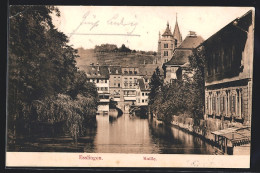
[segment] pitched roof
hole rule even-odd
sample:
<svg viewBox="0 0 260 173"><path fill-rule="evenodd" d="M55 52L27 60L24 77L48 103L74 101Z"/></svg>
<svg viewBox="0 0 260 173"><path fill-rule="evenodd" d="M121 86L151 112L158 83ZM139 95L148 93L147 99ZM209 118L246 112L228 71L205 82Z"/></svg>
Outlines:
<svg viewBox="0 0 260 173"><path fill-rule="evenodd" d="M187 48L191 49L195 48L201 44L204 40L201 36L193 35L188 35L181 44L178 48Z"/></svg>
<svg viewBox="0 0 260 173"><path fill-rule="evenodd" d="M139 66L139 75L148 76L152 76L157 67L159 67L160 72L162 73L163 71L160 65L156 64L149 64L143 65L143 64Z"/></svg>
<svg viewBox="0 0 260 173"><path fill-rule="evenodd" d="M183 65L189 61L188 57L192 54L192 50L190 49L175 49L172 59L163 65Z"/></svg>
<svg viewBox="0 0 260 173"><path fill-rule="evenodd" d="M84 71L86 74L88 79L89 78L104 79L104 78L107 79L109 78L109 74L108 67L106 66L87 66L83 65L85 66L80 66L79 69Z"/></svg>
<svg viewBox="0 0 260 173"><path fill-rule="evenodd" d="M176 39L180 42L182 42L182 38L179 28L178 23L176 18L176 22L173 34L173 37Z"/></svg>
<svg viewBox="0 0 260 173"><path fill-rule="evenodd" d="M137 80L141 91L144 90L145 90L145 85L143 81L143 79L139 79Z"/></svg>
<svg viewBox="0 0 260 173"><path fill-rule="evenodd" d="M108 69L110 70L110 74L113 75L118 75L122 74L122 70L121 66L109 66Z"/></svg>
<svg viewBox="0 0 260 173"><path fill-rule="evenodd" d="M145 91L149 90L149 84L145 84L143 79L139 79L137 80L141 91Z"/></svg>
<svg viewBox="0 0 260 173"><path fill-rule="evenodd" d="M192 54L192 50L198 46L204 41L202 37L195 34L195 32L190 32L191 34L187 36L178 48L176 48L171 59L171 60L164 64L165 65L183 65L189 61L188 57Z"/></svg>
<svg viewBox="0 0 260 173"><path fill-rule="evenodd" d="M202 43L202 45L206 45L209 42L213 42L210 44L215 44L216 40L222 40L222 38L227 38L226 35L229 35L234 33L234 29L239 30L243 32L243 30L246 31L248 31L248 27L252 24L252 10L250 10L242 16L238 18L235 19L222 28Z"/></svg>
<svg viewBox="0 0 260 173"><path fill-rule="evenodd" d="M162 36L173 36L169 28L169 23L167 23L167 26L165 31Z"/></svg>

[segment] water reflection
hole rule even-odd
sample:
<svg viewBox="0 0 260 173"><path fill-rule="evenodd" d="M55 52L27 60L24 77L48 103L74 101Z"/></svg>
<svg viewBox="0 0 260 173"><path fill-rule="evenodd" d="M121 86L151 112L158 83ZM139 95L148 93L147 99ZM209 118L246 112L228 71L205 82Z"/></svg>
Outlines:
<svg viewBox="0 0 260 173"><path fill-rule="evenodd" d="M124 114L120 116L115 117L99 115L96 116L96 121L90 125L85 124L85 135L78 138L78 142L76 145L69 134L57 135L54 136L50 134L58 134L54 129L42 128L45 133L44 135L37 135L37 137L30 141L25 141L24 138L18 139L14 149L10 149L13 151L28 151L32 152L36 151L59 152L77 152L100 153L134 153L157 154L215 154L215 149L204 141L199 138L186 133L174 127L170 127L163 125L159 125L154 121L146 119L142 119L136 116L133 116L129 114Z"/></svg>
<svg viewBox="0 0 260 173"><path fill-rule="evenodd" d="M157 126L155 122L151 122L150 125L151 132L151 136L153 140L157 145L160 149L160 153L167 154L167 153L172 154L213 154L215 151L214 147L213 147L204 141L197 137L195 137L174 127L162 126Z"/></svg>
<svg viewBox="0 0 260 173"><path fill-rule="evenodd" d="M96 117L97 121L97 130L95 138L93 142L94 148L87 148L85 152L104 153L134 153L159 154L157 153L166 154L213 154L215 150L212 146L203 141L199 138L193 136L173 127L170 127L156 124L156 122L145 119L140 119L139 117L133 116L129 114L123 114L122 116L117 118L113 118L106 116L99 115Z"/></svg>

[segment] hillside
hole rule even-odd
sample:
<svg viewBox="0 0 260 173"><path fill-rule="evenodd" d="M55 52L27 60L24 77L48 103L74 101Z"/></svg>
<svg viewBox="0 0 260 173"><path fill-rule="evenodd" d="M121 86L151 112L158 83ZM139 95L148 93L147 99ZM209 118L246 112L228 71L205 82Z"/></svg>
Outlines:
<svg viewBox="0 0 260 173"><path fill-rule="evenodd" d="M87 49L79 48L78 50L78 54L79 56L76 61L77 61L77 66L88 65L92 63L102 65L109 65L134 66L138 66L141 64L153 64L160 63L156 61L158 61L158 56L154 55L149 52L139 52L141 51L133 52L95 52L94 49Z"/></svg>

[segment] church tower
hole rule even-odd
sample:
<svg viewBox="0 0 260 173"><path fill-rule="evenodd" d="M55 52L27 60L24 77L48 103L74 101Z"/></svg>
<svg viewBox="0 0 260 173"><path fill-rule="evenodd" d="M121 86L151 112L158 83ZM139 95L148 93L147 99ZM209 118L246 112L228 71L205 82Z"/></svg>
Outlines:
<svg viewBox="0 0 260 173"><path fill-rule="evenodd" d="M160 51L161 59L162 63L166 63L167 62L171 59L174 47L173 48L174 44L174 40L173 35L169 27L169 23L167 21L167 26L165 30L160 39Z"/></svg>
<svg viewBox="0 0 260 173"><path fill-rule="evenodd" d="M159 32L158 49L158 55L160 56L162 64L163 63L165 63L169 61L172 57L174 49L180 45L182 41L182 38L177 21L177 14L176 17L176 22L175 27L173 32L172 34L168 21L166 28L164 32L161 37L160 33Z"/></svg>
<svg viewBox="0 0 260 173"><path fill-rule="evenodd" d="M180 46L180 45L182 42L182 38L179 28L177 20L177 13L176 15L176 21L174 30L173 34L174 40L174 44L175 48Z"/></svg>

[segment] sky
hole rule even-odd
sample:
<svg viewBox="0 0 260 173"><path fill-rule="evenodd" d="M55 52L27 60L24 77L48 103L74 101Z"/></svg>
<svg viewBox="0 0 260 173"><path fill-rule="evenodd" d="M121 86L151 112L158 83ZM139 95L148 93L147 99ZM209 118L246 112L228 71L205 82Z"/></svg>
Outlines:
<svg viewBox="0 0 260 173"><path fill-rule="evenodd" d="M76 48L82 47L86 49L93 48L97 45L108 43L111 44L115 44L119 47L124 44L131 49L149 51L157 51L159 32L162 34L165 30L168 21L173 33L174 27L177 19L181 34L183 39L188 35L189 31L195 31L198 35L202 36L205 40L229 23L235 19L242 16L253 7L186 7L162 6L158 7L144 6L58 6L61 13L61 17L53 17L53 21L58 30L64 33L68 36L70 41L69 44Z"/></svg>

